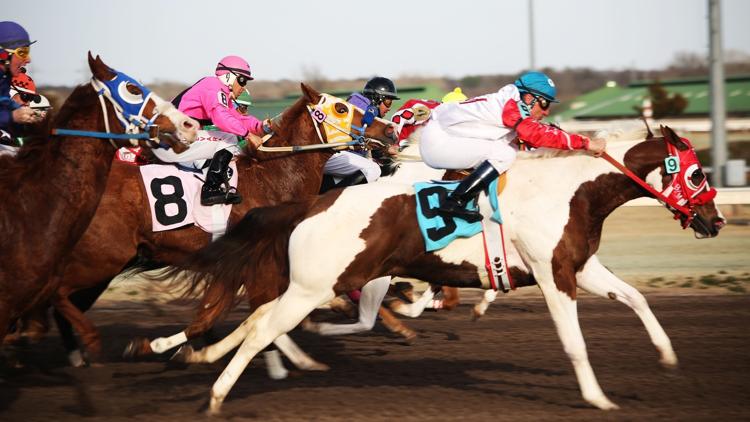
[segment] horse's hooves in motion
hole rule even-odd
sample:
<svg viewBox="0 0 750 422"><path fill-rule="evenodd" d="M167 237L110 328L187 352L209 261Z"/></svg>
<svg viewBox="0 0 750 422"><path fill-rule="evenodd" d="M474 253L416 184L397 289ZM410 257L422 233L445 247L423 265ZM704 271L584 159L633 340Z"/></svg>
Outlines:
<svg viewBox="0 0 750 422"><path fill-rule="evenodd" d="M189 345L182 345L177 351L170 359L170 361L177 362L188 363L190 362L190 358L194 352L193 346Z"/></svg>
<svg viewBox="0 0 750 422"><path fill-rule="evenodd" d="M68 360L71 366L75 368L80 368L89 367L90 363L86 356L86 354L79 349L75 349L68 354Z"/></svg>
<svg viewBox="0 0 750 422"><path fill-rule="evenodd" d="M153 350L151 349L150 342L147 338L140 337L136 337L130 341L123 352L123 358L128 359L133 359L135 358L153 354Z"/></svg>

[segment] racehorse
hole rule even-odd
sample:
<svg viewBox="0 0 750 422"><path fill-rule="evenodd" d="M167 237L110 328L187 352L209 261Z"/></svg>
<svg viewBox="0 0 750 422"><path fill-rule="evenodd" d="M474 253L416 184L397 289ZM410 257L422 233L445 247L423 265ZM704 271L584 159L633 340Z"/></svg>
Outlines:
<svg viewBox="0 0 750 422"><path fill-rule="evenodd" d="M139 168L131 165L114 162L103 198L90 225L73 250L67 261L61 282L52 299L53 305L78 332L84 349L91 360L98 360L101 349L100 335L95 325L69 299L70 293L89 288L97 288L96 292L83 307L88 308L114 277L127 268L137 255L161 264L175 263L211 241L212 235L193 225L173 230L154 232L148 198L141 180ZM238 220L251 208L279 203L317 193L321 184L323 166L332 153L331 147L304 151L258 152L253 156L242 154L237 162L238 189L245 201L232 207L230 225ZM279 117L274 119L272 126L274 134L264 145L265 149L306 146L318 146L325 141L325 131L318 132L319 128L331 124L327 121L314 122L308 108L321 102L322 95L305 84L301 84L302 96ZM386 146L396 141L393 127L386 120L376 119L366 126L363 136L368 144ZM278 340L282 351L296 355L297 363L307 369L325 369L326 367L296 352L296 347L288 338L284 337ZM251 306L258 306L278 296L277 286L268 285L268 289L255 289L247 293ZM351 107L352 125L362 127L363 112L338 98L332 109L344 116ZM128 356L153 354L150 340L138 338L134 340L134 347L128 347ZM76 342L68 326L57 319L67 348L76 347ZM210 327L200 324L187 333L186 341L204 333Z"/></svg>
<svg viewBox="0 0 750 422"><path fill-rule="evenodd" d="M4 199L0 211L0 250L4 251L0 264L0 338L4 337L11 323L30 307L50 297L58 286L61 265L90 222L104 190L113 157L119 145L132 144L123 134L125 126L134 131L137 126L152 133L139 143L148 148L160 140L180 152L186 148L184 143L193 142L198 124L129 77L110 68L98 56L95 60L89 52L88 63L93 75L91 83L78 86L71 94L52 123L55 128L66 128L74 134L62 136L62 130L55 129L58 134L50 137L46 129L43 137L21 147L16 156L0 156L0 196ZM86 139L92 132L103 133L103 139L113 139L109 142ZM144 138L133 133L132 138Z"/></svg>
<svg viewBox="0 0 750 422"><path fill-rule="evenodd" d="M459 287L490 287L483 269L485 259L481 237L459 238L441 250L427 253L416 220L416 201L412 186L386 183L356 186L303 201L252 210L230 233L163 274L163 278L182 277L193 287L202 286L216 294L211 313L223 313L232 306L237 290L249 281L264 283L288 276L289 288L278 298L258 308L234 332L221 341L196 352L186 348L178 357L187 362L213 361L241 343L241 347L211 389L209 413L218 413L226 396L251 359L274 338L295 328L315 307L332 299L336 294L362 287L367 281L387 275L403 276ZM584 400L603 410L618 408L603 393L588 360L584 339L578 324L576 301L577 273L587 271L588 262L598 248L604 219L615 209L629 200L648 195L664 198L684 227L691 227L697 238L715 237L725 222L712 200L716 190L710 189L691 144L667 127L662 127L662 137L612 144L609 157L625 175L606 162L580 152L552 152L542 150L524 154L506 174L518 183L507 186L499 196L507 237L518 253L507 258L517 285L539 284L564 347L573 364ZM679 155L678 171L673 168Z"/></svg>

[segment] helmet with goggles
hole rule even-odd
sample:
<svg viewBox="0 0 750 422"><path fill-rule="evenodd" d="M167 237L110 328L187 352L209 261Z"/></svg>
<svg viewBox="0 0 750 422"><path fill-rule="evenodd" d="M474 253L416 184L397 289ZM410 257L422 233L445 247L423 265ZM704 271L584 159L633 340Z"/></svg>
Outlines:
<svg viewBox="0 0 750 422"><path fill-rule="evenodd" d="M245 60L238 56L232 56L227 56L220 60L217 65L215 71L215 75L227 86L231 87L236 79L243 88L247 82L254 79L251 74L250 66Z"/></svg>
<svg viewBox="0 0 750 422"><path fill-rule="evenodd" d="M556 88L554 82L544 73L536 71L530 71L522 74L514 83L514 84L522 94L527 92L535 97L541 97L550 102L559 102L556 97Z"/></svg>
<svg viewBox="0 0 750 422"><path fill-rule="evenodd" d="M401 99L397 96L397 92L394 82L387 78L378 76L371 79L366 83L362 93L365 97L369 99L373 104L378 105L387 99L395 100Z"/></svg>

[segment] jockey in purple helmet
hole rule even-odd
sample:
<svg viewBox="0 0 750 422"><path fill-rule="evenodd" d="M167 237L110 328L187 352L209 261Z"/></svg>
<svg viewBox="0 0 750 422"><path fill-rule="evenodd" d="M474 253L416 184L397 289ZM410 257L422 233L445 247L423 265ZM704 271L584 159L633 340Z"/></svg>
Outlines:
<svg viewBox="0 0 750 422"><path fill-rule="evenodd" d="M27 106L22 106L11 100L10 93L12 77L23 73L23 66L31 62L30 45L33 44L26 30L17 23L3 20L0 24L0 135L10 140L11 136L5 132L13 123L37 123L42 117Z"/></svg>
<svg viewBox="0 0 750 422"><path fill-rule="evenodd" d="M199 121L202 126L212 125L217 127L225 136L214 131L203 139L199 131L199 137L186 152L175 154L170 150L161 150L153 152L160 159L167 162L196 163L199 168L206 159L212 158L208 173L201 194L201 204L206 205L240 203L242 199L240 195L228 188L223 189L222 185L226 186L229 178L228 167L234 155L241 151L237 143L238 136L246 139L257 148L261 143L260 136L271 132L269 121L262 121L251 115L242 115L234 108L233 103L246 89L246 84L253 79L249 64L239 56L226 56L219 61L215 69L215 76L205 77L177 96L173 101L179 110Z"/></svg>

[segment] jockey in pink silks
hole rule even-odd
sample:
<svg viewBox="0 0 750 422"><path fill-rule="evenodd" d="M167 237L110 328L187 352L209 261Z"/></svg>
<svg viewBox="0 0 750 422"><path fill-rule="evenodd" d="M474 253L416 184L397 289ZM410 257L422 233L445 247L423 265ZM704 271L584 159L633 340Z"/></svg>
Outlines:
<svg viewBox="0 0 750 422"><path fill-rule="evenodd" d="M227 56L217 63L214 77L205 77L180 94L172 101L179 110L200 122L202 127L210 125L216 126L220 131L199 131L198 139L184 153L176 154L171 150L155 149L154 154L162 161L188 164L197 169L203 168L206 159L212 159L201 193L201 204L205 205L241 203L242 197L233 190L221 188L229 179L228 168L233 156L239 153L238 137L242 137L257 148L261 142L260 136L271 132L269 120L261 121L253 116L240 114L233 106L233 100L239 97L248 82L253 79L249 64L239 56Z"/></svg>

